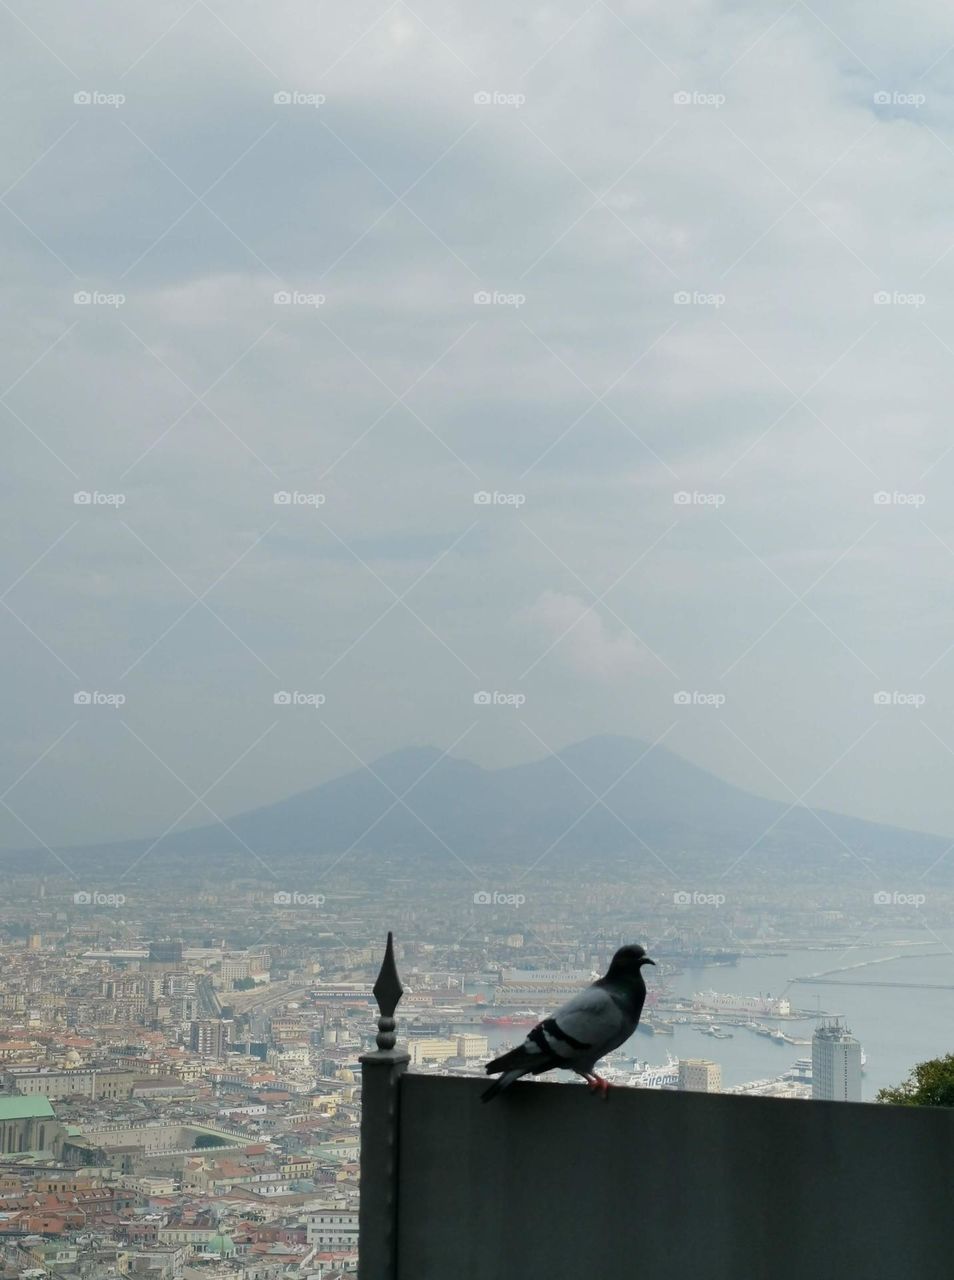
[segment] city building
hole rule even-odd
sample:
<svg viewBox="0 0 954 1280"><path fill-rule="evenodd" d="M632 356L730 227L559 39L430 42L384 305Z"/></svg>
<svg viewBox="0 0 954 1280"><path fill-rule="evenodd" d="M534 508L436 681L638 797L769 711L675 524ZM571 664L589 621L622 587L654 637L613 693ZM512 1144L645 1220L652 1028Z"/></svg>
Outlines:
<svg viewBox="0 0 954 1280"><path fill-rule="evenodd" d="M691 1058L680 1059L678 1071L678 1089L715 1093L721 1092L721 1065L708 1059Z"/></svg>
<svg viewBox="0 0 954 1280"><path fill-rule="evenodd" d="M62 1143L63 1131L47 1098L12 1096L0 1097L0 1154L49 1151L58 1154Z"/></svg>
<svg viewBox="0 0 954 1280"><path fill-rule="evenodd" d="M812 1042L812 1095L813 1099L861 1102L861 1045L840 1019L832 1019L816 1028Z"/></svg>
<svg viewBox="0 0 954 1280"><path fill-rule="evenodd" d="M229 1040L230 1026L221 1020L209 1019L192 1021L190 1032L190 1046L193 1051L204 1057L220 1058L225 1056Z"/></svg>
<svg viewBox="0 0 954 1280"><path fill-rule="evenodd" d="M58 1069L10 1065L3 1070L2 1079L4 1088L17 1091L21 1095L60 1098L81 1095L97 1100L130 1098L136 1075L134 1071L83 1067Z"/></svg>
<svg viewBox="0 0 954 1280"><path fill-rule="evenodd" d="M326 1208L306 1215L307 1237L308 1244L321 1246L326 1249L345 1250L356 1249L358 1237L358 1213L354 1211L346 1211L335 1208Z"/></svg>

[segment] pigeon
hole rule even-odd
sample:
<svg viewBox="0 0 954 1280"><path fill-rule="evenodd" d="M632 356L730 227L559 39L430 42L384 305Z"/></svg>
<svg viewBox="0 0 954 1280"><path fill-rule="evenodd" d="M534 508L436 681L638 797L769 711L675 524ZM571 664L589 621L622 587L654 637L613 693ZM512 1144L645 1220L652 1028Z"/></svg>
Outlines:
<svg viewBox="0 0 954 1280"><path fill-rule="evenodd" d="M565 1003L551 1016L541 1021L529 1032L523 1044L486 1064L486 1073L500 1075L480 1097L487 1103L522 1076L562 1068L574 1071L586 1079L589 1089L599 1089L604 1099L608 1096L609 1082L593 1072L596 1062L625 1042L636 1031L646 994L641 968L645 964L654 964L641 945L627 945L617 951L606 974Z"/></svg>

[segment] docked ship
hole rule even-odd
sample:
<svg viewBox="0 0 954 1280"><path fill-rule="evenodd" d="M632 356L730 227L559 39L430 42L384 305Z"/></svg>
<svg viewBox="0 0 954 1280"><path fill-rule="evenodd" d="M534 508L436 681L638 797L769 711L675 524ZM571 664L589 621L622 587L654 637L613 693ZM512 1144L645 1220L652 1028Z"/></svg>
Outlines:
<svg viewBox="0 0 954 1280"><path fill-rule="evenodd" d="M676 1088L678 1084L679 1059L670 1053L667 1057L667 1063L662 1066L655 1066L645 1062L634 1061L633 1068L628 1077L627 1083L631 1086L645 1088Z"/></svg>
<svg viewBox="0 0 954 1280"><path fill-rule="evenodd" d="M674 1035L674 1027L672 1022L655 1017L643 1017L638 1025L637 1030L645 1034L656 1035Z"/></svg>
<svg viewBox="0 0 954 1280"><path fill-rule="evenodd" d="M796 1082L811 1085L813 1076L813 1066L811 1057L796 1059L794 1064L780 1078L785 1081ZM861 1069L864 1073L867 1063L867 1055L862 1047L861 1052Z"/></svg>
<svg viewBox="0 0 954 1280"><path fill-rule="evenodd" d="M721 993L712 990L704 992L697 992L692 997L693 1007L714 1012L782 1017L791 1017L791 1006L787 997L749 996L733 993Z"/></svg>
<svg viewBox="0 0 954 1280"><path fill-rule="evenodd" d="M505 1015L487 1015L481 1018L482 1025L499 1028L516 1027L531 1027L541 1020L542 1015L532 1010L518 1010L511 1014Z"/></svg>

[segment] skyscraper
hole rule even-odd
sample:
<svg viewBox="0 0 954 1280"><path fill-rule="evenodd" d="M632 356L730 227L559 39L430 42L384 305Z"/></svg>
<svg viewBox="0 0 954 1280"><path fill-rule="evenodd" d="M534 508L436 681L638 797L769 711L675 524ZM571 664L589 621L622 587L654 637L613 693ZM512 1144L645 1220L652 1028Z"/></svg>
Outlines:
<svg viewBox="0 0 954 1280"><path fill-rule="evenodd" d="M861 1101L861 1046L840 1019L832 1019L816 1028L812 1042L812 1099L851 1101Z"/></svg>

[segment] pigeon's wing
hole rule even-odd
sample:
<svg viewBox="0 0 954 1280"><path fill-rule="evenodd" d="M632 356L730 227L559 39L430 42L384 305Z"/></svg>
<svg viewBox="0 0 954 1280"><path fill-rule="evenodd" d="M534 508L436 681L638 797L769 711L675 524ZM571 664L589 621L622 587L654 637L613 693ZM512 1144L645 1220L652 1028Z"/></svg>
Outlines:
<svg viewBox="0 0 954 1280"><path fill-rule="evenodd" d="M573 997L530 1032L528 1042L534 1040L542 1050L544 1046L552 1057L562 1062L571 1063L576 1059L594 1059L603 1055L611 1044L619 1043L628 1036L627 1020L623 1012L607 991L600 987L592 986Z"/></svg>

